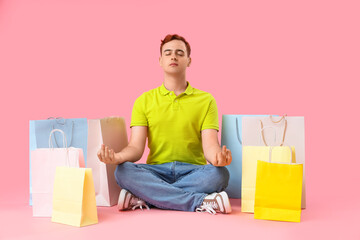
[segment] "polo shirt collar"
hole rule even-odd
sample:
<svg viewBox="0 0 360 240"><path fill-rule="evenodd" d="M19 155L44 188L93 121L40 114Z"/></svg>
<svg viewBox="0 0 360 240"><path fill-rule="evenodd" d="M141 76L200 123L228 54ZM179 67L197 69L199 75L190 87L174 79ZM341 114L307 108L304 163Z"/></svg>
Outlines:
<svg viewBox="0 0 360 240"><path fill-rule="evenodd" d="M194 91L192 86L191 86L189 82L188 83L187 81L188 85L184 93L188 95L191 95L193 92Z"/></svg>
<svg viewBox="0 0 360 240"><path fill-rule="evenodd" d="M188 84L186 89L184 93L188 95L191 95L192 94L194 90L192 86L191 86L189 82L186 83ZM162 95L166 95L170 93L172 91L169 91L169 90L165 88L164 83L163 83L160 88L160 91Z"/></svg>

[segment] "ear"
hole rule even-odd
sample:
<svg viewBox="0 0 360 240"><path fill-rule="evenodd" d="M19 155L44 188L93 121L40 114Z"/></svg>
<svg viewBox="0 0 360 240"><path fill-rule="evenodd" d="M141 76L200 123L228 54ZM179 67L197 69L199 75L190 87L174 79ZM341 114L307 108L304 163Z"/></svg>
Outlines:
<svg viewBox="0 0 360 240"><path fill-rule="evenodd" d="M160 55L159 60L159 65L162 66L161 59L162 61L162 57Z"/></svg>
<svg viewBox="0 0 360 240"><path fill-rule="evenodd" d="M189 67L191 63L191 59L192 60L189 56L188 61L187 67Z"/></svg>

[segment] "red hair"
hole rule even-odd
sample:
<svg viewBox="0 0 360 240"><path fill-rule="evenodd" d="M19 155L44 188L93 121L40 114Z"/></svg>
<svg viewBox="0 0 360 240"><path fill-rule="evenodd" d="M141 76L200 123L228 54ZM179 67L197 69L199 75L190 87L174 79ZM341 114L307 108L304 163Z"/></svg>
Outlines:
<svg viewBox="0 0 360 240"><path fill-rule="evenodd" d="M179 35L175 34L168 34L162 41L161 39L160 52L161 56L162 54L162 48L164 44L173 40L180 40L184 42L185 43L188 57L190 56L191 50L190 45L185 39L185 38Z"/></svg>

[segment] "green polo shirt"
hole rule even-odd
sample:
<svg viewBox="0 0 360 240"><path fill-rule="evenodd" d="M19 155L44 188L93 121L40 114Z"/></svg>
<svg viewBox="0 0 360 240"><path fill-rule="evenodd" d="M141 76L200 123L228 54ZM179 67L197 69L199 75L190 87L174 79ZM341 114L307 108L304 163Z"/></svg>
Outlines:
<svg viewBox="0 0 360 240"><path fill-rule="evenodd" d="M216 102L213 96L208 93L194 88L188 83L186 90L181 94L177 96L173 92L166 89L163 85L144 93L136 99L133 108L131 122L131 127L136 126L148 126L148 146L150 150L147 161L148 164L159 164L176 161L184 162L199 165L203 165L207 163L203 153L201 138L201 131L205 129L214 129L219 130L218 113Z"/></svg>

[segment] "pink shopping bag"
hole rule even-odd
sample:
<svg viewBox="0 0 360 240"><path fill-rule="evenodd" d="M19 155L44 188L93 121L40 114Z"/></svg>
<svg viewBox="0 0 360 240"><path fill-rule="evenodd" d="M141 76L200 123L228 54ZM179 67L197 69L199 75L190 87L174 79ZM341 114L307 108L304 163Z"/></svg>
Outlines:
<svg viewBox="0 0 360 240"><path fill-rule="evenodd" d="M49 141L49 148L41 148L31 151L32 166L31 170L32 174L32 184L33 216L38 217L51 217L52 213L52 201L55 172L57 166L85 167L83 152L81 148L67 147L65 133L59 129L55 129L50 132ZM57 131L63 134L63 148L54 148L51 139L52 134Z"/></svg>

